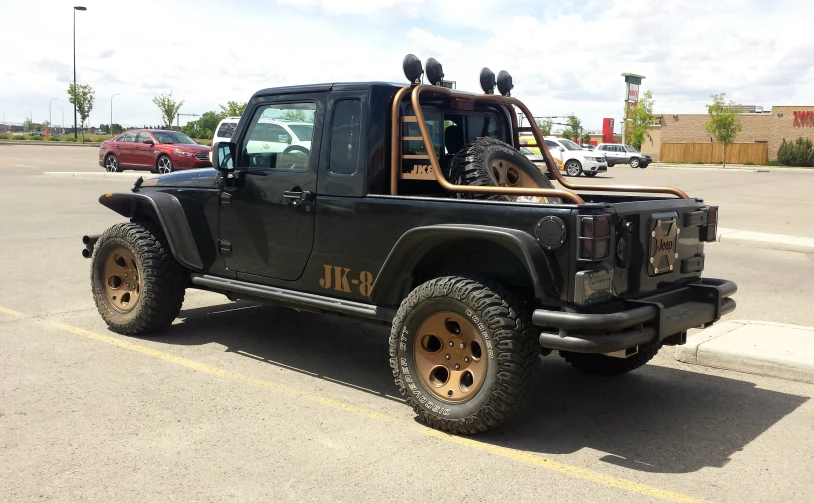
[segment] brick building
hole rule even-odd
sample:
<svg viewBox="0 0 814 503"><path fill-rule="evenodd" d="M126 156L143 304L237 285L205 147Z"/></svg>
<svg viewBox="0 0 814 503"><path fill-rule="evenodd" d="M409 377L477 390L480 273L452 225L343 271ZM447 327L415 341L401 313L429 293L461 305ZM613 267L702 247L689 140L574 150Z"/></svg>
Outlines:
<svg viewBox="0 0 814 503"><path fill-rule="evenodd" d="M740 114L742 130L735 139L735 143L768 143L768 160L776 160L777 151L784 139L788 142L802 137L814 140L814 106L773 106L770 111L757 111ZM704 127L709 118L709 114L656 114L659 123L650 127L641 149L643 153L649 154L656 160L660 159L662 143L708 143L713 141Z"/></svg>

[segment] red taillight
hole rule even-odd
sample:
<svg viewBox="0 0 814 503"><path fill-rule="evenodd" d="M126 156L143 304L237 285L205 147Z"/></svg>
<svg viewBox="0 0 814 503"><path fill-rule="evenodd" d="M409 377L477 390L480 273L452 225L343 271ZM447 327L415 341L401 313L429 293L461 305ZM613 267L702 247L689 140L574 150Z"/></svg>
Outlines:
<svg viewBox="0 0 814 503"><path fill-rule="evenodd" d="M598 215L596 216L585 216L581 217L580 225L579 246L579 258L583 260L597 261L607 258L609 254L610 242L610 217L607 215Z"/></svg>

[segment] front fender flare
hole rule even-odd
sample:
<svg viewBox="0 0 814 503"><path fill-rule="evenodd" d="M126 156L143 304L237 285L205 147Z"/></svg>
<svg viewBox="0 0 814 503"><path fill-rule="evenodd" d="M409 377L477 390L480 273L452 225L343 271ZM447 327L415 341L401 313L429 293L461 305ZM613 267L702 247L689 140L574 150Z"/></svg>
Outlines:
<svg viewBox="0 0 814 503"><path fill-rule="evenodd" d="M386 259L374 282L369 297L375 305L398 305L412 282L414 269L424 256L432 250L447 243L472 238L483 240L500 245L518 258L525 266L534 289L535 297L539 299L550 298L559 299L560 288L554 274L554 265L530 234L516 229L476 225L443 224L415 228L403 234L396 243Z"/></svg>
<svg viewBox="0 0 814 503"><path fill-rule="evenodd" d="M99 198L99 202L103 205L125 217L134 218L141 214L151 217L161 226L167 238L172 254L179 263L190 269L197 271L203 270L203 264L181 203L175 196L162 192L151 192L149 193L119 193L105 194Z"/></svg>

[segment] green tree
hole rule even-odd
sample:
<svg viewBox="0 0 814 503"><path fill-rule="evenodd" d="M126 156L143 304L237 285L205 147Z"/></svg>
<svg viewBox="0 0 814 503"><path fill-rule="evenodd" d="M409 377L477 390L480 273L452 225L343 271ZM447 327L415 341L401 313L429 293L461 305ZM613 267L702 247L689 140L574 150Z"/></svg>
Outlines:
<svg viewBox="0 0 814 503"><path fill-rule="evenodd" d="M110 125L106 124L100 124L99 128L106 134L110 134Z"/></svg>
<svg viewBox="0 0 814 503"><path fill-rule="evenodd" d="M84 125L92 110L94 104L95 92L91 86L87 85L70 83L68 91L69 97L69 102L75 106L80 119L80 124L82 131L82 140L84 143Z"/></svg>
<svg viewBox="0 0 814 503"><path fill-rule="evenodd" d="M283 121L284 120L295 122L312 122L307 119L306 115L304 110L299 110L289 109L291 110L286 110L282 117Z"/></svg>
<svg viewBox="0 0 814 503"><path fill-rule="evenodd" d="M183 100L179 101L175 101L172 96L172 90L168 93L164 93L154 97L153 102L159 108L163 123L163 127L170 128L184 102Z"/></svg>
<svg viewBox="0 0 814 503"><path fill-rule="evenodd" d="M626 104L626 115L623 127L627 127L627 133L626 137L628 141L635 149L640 150L648 131L648 127L652 118L654 102L652 92L647 90L632 111Z"/></svg>
<svg viewBox="0 0 814 503"><path fill-rule="evenodd" d="M211 139L222 117L220 113L213 111L205 112L198 120L191 121L181 128L181 131L193 138L200 139Z"/></svg>
<svg viewBox="0 0 814 503"><path fill-rule="evenodd" d="M725 100L726 93L711 95L712 103L706 106L711 119L705 124L705 128L713 137L717 141L724 145L723 162L724 168L726 161L726 149L728 145L732 143L737 135L743 129L738 115L742 110L742 106L731 101L727 105Z"/></svg>
<svg viewBox="0 0 814 503"><path fill-rule="evenodd" d="M26 133L31 132L34 130L34 126L32 120L28 118L24 118L26 119L23 122L23 132Z"/></svg>
<svg viewBox="0 0 814 503"><path fill-rule="evenodd" d="M569 139L575 141L582 136L583 128L580 119L573 114L568 114L566 121L568 125L567 129L571 131L571 136Z"/></svg>
<svg viewBox="0 0 814 503"><path fill-rule="evenodd" d="M117 123L113 123L111 126L110 134L116 135L124 131L124 129L121 125Z"/></svg>
<svg viewBox="0 0 814 503"><path fill-rule="evenodd" d="M547 136L551 135L551 131L553 124L551 119L536 119L535 121L540 129L543 135Z"/></svg>
<svg viewBox="0 0 814 503"><path fill-rule="evenodd" d="M590 134L586 133L584 133L582 137L583 143L584 144L589 144L591 140L591 138Z"/></svg>
<svg viewBox="0 0 814 503"><path fill-rule="evenodd" d="M248 103L247 102L227 101L226 105L219 105L221 110L220 114L221 118L232 116L241 116L243 113Z"/></svg>
<svg viewBox="0 0 814 503"><path fill-rule="evenodd" d="M559 136L565 139L572 140L576 139L573 130L570 128L565 128Z"/></svg>

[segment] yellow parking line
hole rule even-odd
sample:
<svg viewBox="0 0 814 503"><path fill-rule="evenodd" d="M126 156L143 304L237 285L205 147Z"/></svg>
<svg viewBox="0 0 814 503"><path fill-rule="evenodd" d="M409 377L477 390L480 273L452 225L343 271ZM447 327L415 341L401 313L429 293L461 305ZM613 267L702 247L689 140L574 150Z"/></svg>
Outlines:
<svg viewBox="0 0 814 503"><path fill-rule="evenodd" d="M6 308L0 307L0 313L13 317L18 318L25 318L29 316L26 314Z"/></svg>
<svg viewBox="0 0 814 503"><path fill-rule="evenodd" d="M662 500L677 503L700 503L706 500L603 474L586 469L551 460L536 454L517 451L508 448L480 442L472 438L451 435L431 428L418 425L406 425L401 421L378 412L319 395L237 373L140 345L112 336L100 334L70 325L40 321L40 323L55 327L61 330L142 354L208 374L233 380L256 387L269 390L349 412L353 414L403 428L429 437L461 445L497 456L546 469L576 478ZM29 317L23 313L0 307L0 313L20 318Z"/></svg>

